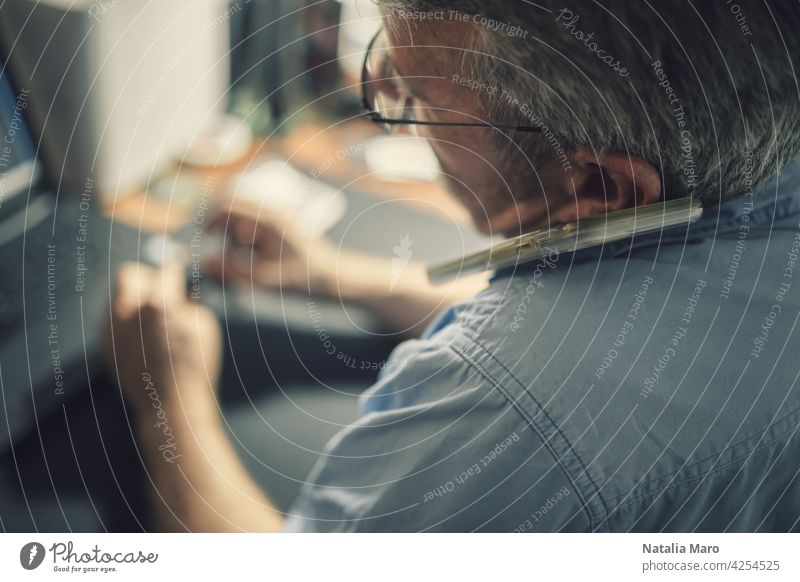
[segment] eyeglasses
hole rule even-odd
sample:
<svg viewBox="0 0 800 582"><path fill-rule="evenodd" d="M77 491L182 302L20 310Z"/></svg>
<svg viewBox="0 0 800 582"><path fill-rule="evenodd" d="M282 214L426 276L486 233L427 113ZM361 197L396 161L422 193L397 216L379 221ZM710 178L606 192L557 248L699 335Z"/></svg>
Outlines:
<svg viewBox="0 0 800 582"><path fill-rule="evenodd" d="M404 125L466 127L477 127L536 133L542 133L542 127L490 123L450 122L420 120L414 119L414 97L402 77L394 68L389 57L389 43L383 27L371 40L367 48L362 67L361 87L362 91L362 104L369 118L389 131L394 127Z"/></svg>

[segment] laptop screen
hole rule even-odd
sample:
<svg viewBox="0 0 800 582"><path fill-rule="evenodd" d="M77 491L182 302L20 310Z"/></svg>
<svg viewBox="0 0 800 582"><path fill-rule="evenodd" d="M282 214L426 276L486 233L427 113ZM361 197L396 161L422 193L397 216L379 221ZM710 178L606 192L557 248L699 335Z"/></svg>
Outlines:
<svg viewBox="0 0 800 582"><path fill-rule="evenodd" d="M35 149L24 118L28 105L29 93L26 89L15 93L10 83L4 63L0 62L0 215L5 215L13 207L25 202L31 189L38 185L40 172L35 157Z"/></svg>

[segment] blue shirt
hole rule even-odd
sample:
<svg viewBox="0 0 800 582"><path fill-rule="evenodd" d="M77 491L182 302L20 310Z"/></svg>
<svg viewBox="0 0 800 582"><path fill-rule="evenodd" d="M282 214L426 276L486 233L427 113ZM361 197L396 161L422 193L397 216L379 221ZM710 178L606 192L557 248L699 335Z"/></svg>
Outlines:
<svg viewBox="0 0 800 582"><path fill-rule="evenodd" d="M287 531L797 531L800 527L800 330L800 165L796 164L764 186L724 205L708 208L694 225L560 256L553 256L497 274L484 292L445 313L421 339L404 343L394 351L378 383L362 395L360 420L333 438L290 513Z"/></svg>

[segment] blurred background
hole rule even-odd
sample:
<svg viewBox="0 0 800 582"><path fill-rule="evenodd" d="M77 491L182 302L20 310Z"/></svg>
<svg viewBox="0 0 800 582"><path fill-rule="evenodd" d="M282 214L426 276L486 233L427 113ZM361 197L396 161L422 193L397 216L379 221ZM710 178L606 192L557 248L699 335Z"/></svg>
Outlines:
<svg viewBox="0 0 800 582"><path fill-rule="evenodd" d="M346 248L393 260L443 261L483 247L488 241L470 228L467 214L443 191L436 160L426 143L407 133L386 135L362 116L359 84L364 49L381 24L375 4L369 0L93 0L6 0L0 4L4 147L0 167L1 272L0 277L0 390L0 529L7 531L135 531L149 528L146 506L147 479L118 390L100 355L113 271L128 259L157 264L180 259L187 267L187 292L213 309L224 324L226 350L221 395L226 421L244 461L260 480L269 482L279 506L287 508L328 439L356 416L357 395L373 381L391 349L405 337L386 332L368 311L335 299L223 284L203 274L201 265L222 244L204 230L213 214L234 201ZM326 342L332 342L341 357L330 357Z"/></svg>

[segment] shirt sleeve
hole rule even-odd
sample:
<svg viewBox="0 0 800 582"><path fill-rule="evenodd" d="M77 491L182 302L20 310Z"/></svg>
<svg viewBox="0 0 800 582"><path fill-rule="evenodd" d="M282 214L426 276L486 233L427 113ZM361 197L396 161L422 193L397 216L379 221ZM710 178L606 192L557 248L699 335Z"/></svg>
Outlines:
<svg viewBox="0 0 800 582"><path fill-rule="evenodd" d="M285 531L331 531L584 531L588 522L580 500L550 449L512 404L473 367L447 346L426 340L414 340L397 349L380 381L362 397L362 417L331 440L289 513Z"/></svg>

